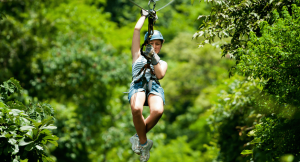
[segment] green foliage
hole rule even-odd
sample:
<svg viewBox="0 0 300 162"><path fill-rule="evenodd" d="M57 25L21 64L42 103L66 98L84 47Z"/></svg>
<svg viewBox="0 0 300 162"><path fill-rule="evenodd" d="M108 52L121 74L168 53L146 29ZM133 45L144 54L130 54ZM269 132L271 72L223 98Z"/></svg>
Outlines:
<svg viewBox="0 0 300 162"><path fill-rule="evenodd" d="M172 112L175 117L177 116L176 113L182 114L186 111L188 107L192 107L195 99L199 94L200 91L206 87L217 83L217 81L228 76L226 72L232 64L229 60L222 59L218 56L220 51L218 49L212 50L213 47L207 46L200 50L192 48L196 45L196 41L190 40L191 34L187 33L180 33L170 44L163 47L162 51L162 55L166 54L167 60L173 60L169 66L168 72L166 76L166 79L162 80L163 87L165 88L165 92L167 99L170 102L166 105L166 109ZM170 116L172 121L174 117ZM212 68L211 67L212 65L216 65ZM186 78L190 78L187 81ZM171 82L173 80L176 82Z"/></svg>
<svg viewBox="0 0 300 162"><path fill-rule="evenodd" d="M201 23L200 21L196 21L198 14L208 14L208 6L204 3L196 3L192 5L189 0L176 0L168 6L157 12L158 19L155 24L154 28L162 32L166 41L170 40L177 36L181 32L186 31L193 32ZM136 6L128 0L103 1L99 3L99 0L85 0L91 4L97 4L98 7L103 7L105 13L110 13L112 21L116 22L121 28L126 28L127 25L133 26L128 30L132 30L134 26L137 19L140 15L140 8ZM155 10L159 9L171 1L172 0L160 0L156 2ZM142 7L148 9L148 1L136 0L132 0ZM146 22L142 31L144 34L147 30L146 26L148 23ZM199 10L194 10L195 6L199 8ZM115 34L121 36L125 34L123 33L121 34Z"/></svg>
<svg viewBox="0 0 300 162"><path fill-rule="evenodd" d="M200 19L204 17L204 24L200 28L200 32L195 33L194 37L204 36L205 40L200 45L214 42L215 37L224 38L230 37L231 42L222 46L223 57L228 53L236 59L236 66L233 67L231 73L241 74L247 77L247 82L253 82L253 85L248 85L244 81L245 87L240 90L258 89L249 93L240 93L244 95L242 114L236 112L240 106L234 104L225 109L230 102L235 101L237 95L229 97L227 102L218 102L217 107L221 107L220 113L214 114L215 119L221 119L218 127L220 136L218 141L221 147L220 159L231 161L226 155L231 155L236 154L235 158L239 156L227 147L234 147L234 144L223 144L228 148L222 149L223 140L228 138L230 134L221 134L222 127L227 129L243 125L248 121L247 128L253 128L252 132L248 132L251 138L238 137L237 140L245 142L239 144L235 147L244 155L252 155L251 159L255 161L297 161L299 157L298 147L294 145L299 138L298 133L299 117L299 69L298 65L299 37L299 1L287 0L258 1L248 0L240 2L236 1L224 2L226 1L209 1L212 6L212 13L208 16L199 16ZM262 117L253 120L251 113ZM221 118L225 116L231 117L229 121L225 118ZM243 148L244 143L248 147ZM227 89L226 93L232 92ZM259 82L254 80L259 78ZM238 117L243 116L243 120ZM248 157L241 160L247 160Z"/></svg>
<svg viewBox="0 0 300 162"><path fill-rule="evenodd" d="M257 124L261 116L257 113L256 108L256 103L257 97L255 94L260 94L260 89L257 88L257 82L244 81L240 78L232 78L226 81L219 87L223 90L218 94L219 98L211 109L213 111L211 116L209 122L211 126L217 133L218 143L220 147L220 152L217 160L226 162L227 161L248 161L250 158L250 156L244 157L240 154L248 154L247 150L253 148L247 143L254 138L252 137L248 137L247 133L254 128L253 125Z"/></svg>
<svg viewBox="0 0 300 162"><path fill-rule="evenodd" d="M197 19L203 19L204 23L200 27L200 31L194 34L194 38L203 36L206 38L199 44L202 46L207 43L213 43L216 38L231 38L231 42L222 46L222 50L223 55L230 54L236 56L238 51L236 50L239 48L244 48L247 46L247 42L250 32L254 32L260 36L260 29L259 27L262 22L265 21L272 23L272 12L276 10L280 10L283 6L287 6L290 10L292 4L299 3L299 0L272 0L268 1L264 0L252 0L236 1L214 0L208 0L207 2L212 6L210 15L200 15ZM237 57L238 61L240 59Z"/></svg>
<svg viewBox="0 0 300 162"><path fill-rule="evenodd" d="M1 12L0 13L0 21L4 19L5 15Z"/></svg>
<svg viewBox="0 0 300 162"><path fill-rule="evenodd" d="M247 76L254 78L260 78L268 81L264 85L264 100L258 104L261 112L268 114L266 117L262 118L261 123L255 126L255 130L252 135L255 139L250 143L254 144L253 155L253 159L261 161L272 160L278 160L282 156L289 153L293 155L296 161L299 159L299 148L293 144L299 140L298 130L299 120L299 108L300 103L298 98L299 92L299 88L298 63L299 57L297 53L299 50L299 27L300 23L299 14L300 9L296 5L292 5L290 14L287 7L283 7L282 12L278 13L275 9L273 13L273 23L271 26L266 22L262 22L260 27L261 35L259 38L255 33L250 33L250 37L247 48L241 49L240 47L238 55L240 59L236 67L237 71Z"/></svg>
<svg viewBox="0 0 300 162"><path fill-rule="evenodd" d="M268 81L264 88L268 93L276 95L277 103L287 103L295 105L300 105L299 98L300 93L299 88L300 79L299 74L299 61L300 57L298 54L300 43L300 8L295 5L292 5L292 14L290 15L287 8L285 6L280 14L276 11L273 12L274 22L271 26L266 22L262 22L260 27L262 35L261 37L257 37L254 32L250 33L250 40L246 43L248 44L247 48L239 48L238 56L240 59L236 67L237 71L246 76L249 76L255 78L262 78Z"/></svg>
<svg viewBox="0 0 300 162"><path fill-rule="evenodd" d="M4 83L0 86L0 134L0 156L2 161L6 161L8 162L12 161L17 162L20 160L39 161L53 161L46 153L45 149L47 149L47 143L51 143L57 146L58 137L52 134L51 130L57 127L53 125L54 121L54 111L52 107L48 104L42 103L33 103L27 106L18 100L12 101L8 98L15 93L19 93L22 89L18 81L12 78Z"/></svg>
<svg viewBox="0 0 300 162"><path fill-rule="evenodd" d="M273 114L269 116L262 118L261 122L255 126L255 130L248 135L255 137L251 144L255 144L255 148L253 150L253 159L256 161L260 161L279 160L281 156L283 156L288 153L293 155L293 159L299 161L299 147L296 143L300 140L299 133L299 119L294 119L290 120L290 119L279 118Z"/></svg>
<svg viewBox="0 0 300 162"><path fill-rule="evenodd" d="M157 148L152 154L151 152L151 157L149 161L149 162L162 161L167 161L172 162L183 161L192 162L203 161L198 158L202 155L201 154L200 151L194 151L194 150L190 148L190 146L186 143L187 137L183 136L182 137L178 137L176 140L172 140L169 144L162 147Z"/></svg>
<svg viewBox="0 0 300 162"><path fill-rule="evenodd" d="M199 50L192 47L198 43L191 39L192 34L186 33L181 33L168 44L163 46L162 53L168 63L168 71L165 78L161 82L165 90L166 104L164 113L167 127L166 129L166 133L168 137L166 140L169 144L170 139L176 139L177 137L184 136L188 137L187 141L192 149L195 150L201 151L201 161L212 161L215 157L218 151L217 147L213 145L214 141L212 141L211 130L206 120L211 114L208 110L212 105L212 104L209 98L212 94L216 94L219 92L215 92L215 87L220 84L222 80L229 76L225 73L232 65L233 62L228 59L221 59L219 55L220 54L220 50L209 45ZM215 99L216 96L212 97Z"/></svg>
<svg viewBox="0 0 300 162"><path fill-rule="evenodd" d="M0 52L1 50L0 57L1 57L0 62L0 82L3 82L8 79L12 77L17 78L25 89L29 89L29 84L27 84L33 75L31 72L31 61L35 54L43 52L50 44L53 37L52 36L46 37L45 34L50 32L54 33L56 29L52 26L50 21L46 19L42 19L43 12L38 10L36 7L39 5L39 1L35 1L32 3L26 1L24 5L30 5L30 12L24 14L20 8L24 7L21 3L17 3L9 2L0 4L0 9L5 13L7 18L0 22L1 35Z"/></svg>
<svg viewBox="0 0 300 162"><path fill-rule="evenodd" d="M2 28L1 32L4 37L9 39L1 40L1 62L5 66L1 66L1 79L16 75L17 78L22 81L28 91L30 96L35 96L40 100L49 100L61 107L65 107L66 110L57 111L71 115L58 115L55 124L59 127L54 133L60 137L58 148L52 148L51 152L55 155L57 159L68 161L87 161L89 154L93 154L97 155L101 151L104 155L105 146L98 150L99 143L103 143L102 135L108 128L113 126L110 120L118 113L112 113L108 107L117 105L114 101L111 105L110 100L113 96L122 97L122 92L114 93L114 89L120 85L124 86L126 83L130 82L130 66L129 57L122 52L122 45L116 45L117 48L121 47L119 51L107 42L112 42L111 37L114 31L115 27L114 23L108 20L110 14L102 14L102 10L98 9L94 6L89 6L83 3L75 2L66 3L55 1L51 3L44 3L41 1L35 1L32 3L26 2L22 9L22 4L10 3L0 7L7 9L12 4L15 13L6 10L8 19L2 22ZM123 97L121 103L125 103ZM127 90L123 88L123 92Z"/></svg>

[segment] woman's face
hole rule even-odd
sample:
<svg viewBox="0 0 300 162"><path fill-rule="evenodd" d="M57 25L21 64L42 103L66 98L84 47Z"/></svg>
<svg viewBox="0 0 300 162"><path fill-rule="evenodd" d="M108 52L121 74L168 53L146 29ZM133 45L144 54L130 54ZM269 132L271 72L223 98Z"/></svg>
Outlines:
<svg viewBox="0 0 300 162"><path fill-rule="evenodd" d="M151 40L150 43L153 47L156 54L157 52L157 55L160 51L162 46L162 41L157 39L155 40Z"/></svg>

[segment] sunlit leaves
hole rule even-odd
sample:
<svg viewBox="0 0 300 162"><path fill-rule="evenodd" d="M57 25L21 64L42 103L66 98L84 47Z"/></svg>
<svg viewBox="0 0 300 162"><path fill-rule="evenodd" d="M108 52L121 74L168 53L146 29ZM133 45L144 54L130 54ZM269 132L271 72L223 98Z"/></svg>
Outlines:
<svg viewBox="0 0 300 162"><path fill-rule="evenodd" d="M43 157L46 158L45 154L44 149L47 143L52 143L57 146L56 140L57 142L58 138L51 133L48 129L56 129L56 127L49 124L53 123L53 108L49 105L45 104L33 103L29 106L25 106L19 101L10 101L7 99L5 100L8 102L0 101L1 105L0 110L0 135L1 139L0 144L1 145L0 152L0 156L2 160L7 161L12 161L8 159L14 159L15 162L21 159L27 159L35 161ZM19 92L10 90L22 89L16 80L12 78L8 81L1 84L1 89L0 93L1 97L9 91L11 94ZM4 85L8 85L11 83L15 83L8 88Z"/></svg>
<svg viewBox="0 0 300 162"><path fill-rule="evenodd" d="M273 94L279 95L278 102L286 102L295 104L299 104L298 98L300 78L299 77L299 61L300 57L298 54L300 42L297 38L300 36L300 24L299 13L300 9L293 4L293 15L290 15L286 8L284 8L281 14L282 18L275 19L273 25L268 25L268 22L263 22L260 27L263 36L257 37L254 32L250 32L250 40L247 48L238 48L239 53L238 54L240 60L236 67L237 70L244 75L256 78L262 78L269 81L265 87L265 90ZM278 11L274 11L273 15L279 15Z"/></svg>
<svg viewBox="0 0 300 162"><path fill-rule="evenodd" d="M200 27L200 31L202 31L204 36L207 41L203 41L199 44L202 46L205 44L214 42L216 37L222 38L226 38L228 37L232 38L232 41L226 45L222 46L223 52L223 56L227 54L237 55L237 48L243 48L248 45L245 42L250 34L251 31L259 34L260 31L259 28L260 23L264 21L271 22L272 16L272 11L279 9L288 4L290 4L290 2L282 0L267 1L263 0L256 0L234 1L212 0L206 1L212 5L212 10L210 15L204 17L204 24ZM194 37L197 38L201 33L197 32Z"/></svg>

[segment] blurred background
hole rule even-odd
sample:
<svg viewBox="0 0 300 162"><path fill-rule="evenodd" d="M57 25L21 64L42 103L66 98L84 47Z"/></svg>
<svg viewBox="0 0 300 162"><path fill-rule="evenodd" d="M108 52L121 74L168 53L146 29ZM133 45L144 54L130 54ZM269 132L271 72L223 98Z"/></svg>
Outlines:
<svg viewBox="0 0 300 162"><path fill-rule="evenodd" d="M139 156L133 153L129 139L135 133L129 104L125 93L129 90L131 79L131 55L130 50L134 26L140 15L140 9L127 0L31 0L21 1L1 1L0 10L5 16L0 23L0 84L12 77L18 80L24 89L22 99L26 104L30 101L50 103L55 110L55 124L58 128L53 133L59 137L58 146L49 145L47 152L56 162L138 162ZM165 92L166 102L164 114L158 124L148 134L148 138L154 141L149 162L178 162L182 161L193 162L202 162L221 161L222 157L226 157L228 161L241 161L250 159L239 154L249 146L243 145L252 140L247 134L259 117L254 114L251 108L253 103L249 94L254 94L259 91L259 87L253 82L240 83L244 78L239 76L229 77L228 70L236 63L228 57L221 57L221 50L217 47L224 42L216 40L215 44L198 48L199 43L203 38L192 39L193 35L198 29L202 22L197 19L199 15L209 15L210 7L207 3L196 1L192 5L190 0L177 0L157 13L158 19L153 29L161 31L165 39L160 56L169 64L167 74L161 82ZM233 97L235 109L229 109L225 102L229 100L228 96ZM156 9L166 5L170 0L158 0ZM148 0L135 0L140 6L147 8ZM147 22L145 22L141 36L141 40L147 29ZM149 115L149 108L144 106L144 115ZM249 108L244 111L243 107Z"/></svg>

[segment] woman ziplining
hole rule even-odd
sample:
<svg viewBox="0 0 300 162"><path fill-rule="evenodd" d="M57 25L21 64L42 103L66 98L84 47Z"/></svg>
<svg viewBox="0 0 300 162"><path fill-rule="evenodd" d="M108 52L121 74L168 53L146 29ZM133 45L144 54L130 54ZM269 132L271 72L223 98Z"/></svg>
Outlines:
<svg viewBox="0 0 300 162"><path fill-rule="evenodd" d="M132 59L132 80L128 96L128 99L130 103L134 126L136 130L136 134L131 137L130 141L132 145L132 150L136 153L140 155L140 161L145 162L149 160L150 156L150 150L153 145L153 141L147 138L146 134L157 124L163 113L165 101L164 95L164 91L158 80L162 79L165 75L167 70L167 63L161 59L158 55L164 42L164 39L161 33L157 30L153 30L153 25L157 18L156 13L154 10L155 4L154 5L153 10L141 10L141 16L135 26L133 36L131 49ZM140 49L140 31L147 17L149 22L148 27L148 31L144 37L144 42ZM150 114L145 120L142 114L143 106L149 106L150 110ZM144 46L146 47L145 51L143 51ZM153 1L149 1L149 4Z"/></svg>
<svg viewBox="0 0 300 162"><path fill-rule="evenodd" d="M164 91L157 80L161 79L165 76L167 69L167 63L159 59L158 53L160 52L162 45L164 41L163 37L159 31L155 30L150 40L150 44L152 48L146 57L141 54L139 46L140 44L140 31L149 12L142 10L142 15L138 21L135 27L133 37L131 50L132 56L132 72L133 80L132 80L129 93L128 98L130 102L133 119L133 122L137 133L129 139L132 144L132 150L138 154L141 154L140 161L147 161L150 157L150 150L153 144L153 140L147 139L146 134L149 131L155 126L161 117L164 109ZM150 114L145 120L142 114L144 104L145 105L149 105L150 110ZM146 69L144 73L140 73L146 65L150 58L150 68ZM147 31L145 38L149 35Z"/></svg>

